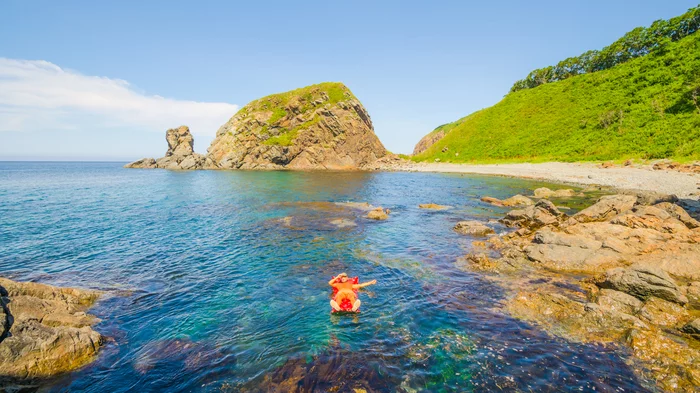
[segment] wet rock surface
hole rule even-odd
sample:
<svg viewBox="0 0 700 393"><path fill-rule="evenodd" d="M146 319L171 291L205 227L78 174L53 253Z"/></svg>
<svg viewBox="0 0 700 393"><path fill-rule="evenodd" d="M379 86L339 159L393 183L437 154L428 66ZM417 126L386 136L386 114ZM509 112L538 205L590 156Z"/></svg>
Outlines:
<svg viewBox="0 0 700 393"><path fill-rule="evenodd" d="M455 225L453 229L457 232L461 234L480 237L483 237L494 233L493 229L480 222L476 221L460 221Z"/></svg>
<svg viewBox="0 0 700 393"><path fill-rule="evenodd" d="M510 315L537 325L554 335L578 342L619 345L630 349L635 370L640 375L657 381L659 390L676 392L695 392L700 386L700 348L697 344L698 312L700 305L700 247L700 233L693 218L682 207L669 202L672 197L621 194L601 197L598 202L569 218L541 199L536 205L509 212L501 222L519 230L500 236L495 236L484 242L475 242L473 251L457 264L465 269L480 272L509 292L503 307Z"/></svg>
<svg viewBox="0 0 700 393"><path fill-rule="evenodd" d="M90 327L99 320L84 312L98 299L98 292L68 288L60 288L34 283L22 283L0 278L0 333L0 391L3 386L12 389L22 383L36 379L46 378L73 370L82 366L94 359L103 341L102 336Z"/></svg>

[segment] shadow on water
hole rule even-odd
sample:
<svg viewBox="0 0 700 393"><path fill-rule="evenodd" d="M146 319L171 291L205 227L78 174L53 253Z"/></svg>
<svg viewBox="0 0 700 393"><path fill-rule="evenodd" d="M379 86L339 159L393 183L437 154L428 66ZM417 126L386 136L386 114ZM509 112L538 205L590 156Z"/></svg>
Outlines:
<svg viewBox="0 0 700 393"><path fill-rule="evenodd" d="M504 198L517 194L529 195L536 187L562 188L545 183L483 176L395 173L208 172L128 171L115 164L35 164L18 171L6 169L0 162L0 233L12 236L0 236L0 271L22 280L36 279L50 284L105 289L121 295L104 297L90 312L103 320L95 329L111 339L94 363L69 375L37 384L41 391L129 392L184 391L366 391L370 392L545 391L645 391L624 361L626 354L615 349L566 342L504 315L498 307L505 294L497 287L455 267L455 260L471 249L471 240L450 230L456 221L467 219L492 220L506 211L479 201L482 195ZM379 283L361 293L362 313L355 317L330 317L328 279L342 271ZM392 209L388 221L376 222L364 218L365 213L333 204L347 201L368 203ZM422 202L455 206L441 213L417 209ZM561 200L576 210L584 202Z"/></svg>

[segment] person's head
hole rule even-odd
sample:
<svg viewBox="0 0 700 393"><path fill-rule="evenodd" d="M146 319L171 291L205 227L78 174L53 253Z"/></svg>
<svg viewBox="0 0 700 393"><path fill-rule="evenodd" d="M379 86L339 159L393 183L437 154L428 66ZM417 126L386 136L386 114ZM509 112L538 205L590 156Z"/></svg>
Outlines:
<svg viewBox="0 0 700 393"><path fill-rule="evenodd" d="M342 273L338 275L338 278L341 283L344 283L348 281L349 279L346 273Z"/></svg>

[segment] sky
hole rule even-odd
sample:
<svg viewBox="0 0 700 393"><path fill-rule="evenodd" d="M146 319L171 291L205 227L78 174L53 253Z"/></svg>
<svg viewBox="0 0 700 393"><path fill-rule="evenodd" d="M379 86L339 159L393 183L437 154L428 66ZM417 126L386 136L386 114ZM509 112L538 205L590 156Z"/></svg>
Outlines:
<svg viewBox="0 0 700 393"><path fill-rule="evenodd" d="M204 154L217 129L241 107L256 98L325 81L342 81L355 93L372 117L376 133L390 152L410 153L420 138L437 127L499 102L515 81L526 76L530 71L609 44L633 28L681 14L699 4L694 0L590 0L582 3L543 0L519 1L253 1L243 2L204 0L74 1L0 0L0 160L89 160L128 161L146 157L160 157L166 152L165 130L185 124L191 127L195 140L195 150Z"/></svg>

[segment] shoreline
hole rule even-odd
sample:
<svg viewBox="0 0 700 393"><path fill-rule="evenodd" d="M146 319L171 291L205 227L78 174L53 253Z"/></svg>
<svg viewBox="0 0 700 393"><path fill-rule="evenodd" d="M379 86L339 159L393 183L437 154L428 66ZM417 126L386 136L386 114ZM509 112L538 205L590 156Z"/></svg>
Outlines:
<svg viewBox="0 0 700 393"><path fill-rule="evenodd" d="M696 200L700 199L700 174L687 173L671 170L655 170L648 166L636 166L604 168L594 163L566 163L558 162L503 164L473 164L429 163L417 163L402 161L403 162L381 163L376 170L383 171L453 173L476 174L502 176L546 181L565 184L585 186L603 186L621 190L640 191L648 191L675 195L679 198Z"/></svg>

